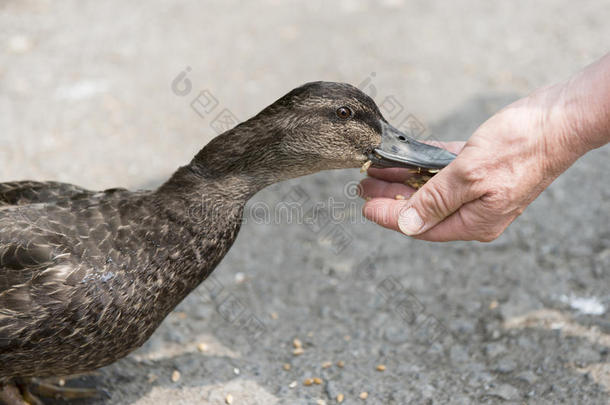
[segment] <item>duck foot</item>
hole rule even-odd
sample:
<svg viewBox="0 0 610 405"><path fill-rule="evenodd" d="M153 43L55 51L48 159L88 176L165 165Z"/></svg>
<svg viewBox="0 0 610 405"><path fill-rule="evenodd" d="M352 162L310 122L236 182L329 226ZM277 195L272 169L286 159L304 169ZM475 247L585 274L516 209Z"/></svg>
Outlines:
<svg viewBox="0 0 610 405"><path fill-rule="evenodd" d="M30 390L43 397L68 400L77 399L88 399L104 397L110 398L108 391L89 388L79 388L61 387L51 384L42 382L34 378L20 378L16 382L0 385L0 405L43 405L45 404L34 394Z"/></svg>
<svg viewBox="0 0 610 405"><path fill-rule="evenodd" d="M21 391L23 398L27 404L32 405L44 405L44 403L37 397L33 394L26 388L21 388Z"/></svg>
<svg viewBox="0 0 610 405"><path fill-rule="evenodd" d="M37 394L43 397L68 400L79 399L85 399L100 398L103 396L109 398L110 396L107 391L93 388L77 388L58 386L40 381L34 378L31 378L24 382L24 384L20 384L21 392L28 392L24 387L26 386ZM42 405L42 402L38 403L34 402L30 405Z"/></svg>
<svg viewBox="0 0 610 405"><path fill-rule="evenodd" d="M30 393L28 390L23 390L19 388L16 384L8 384L0 386L0 404L9 405L43 405L41 401Z"/></svg>

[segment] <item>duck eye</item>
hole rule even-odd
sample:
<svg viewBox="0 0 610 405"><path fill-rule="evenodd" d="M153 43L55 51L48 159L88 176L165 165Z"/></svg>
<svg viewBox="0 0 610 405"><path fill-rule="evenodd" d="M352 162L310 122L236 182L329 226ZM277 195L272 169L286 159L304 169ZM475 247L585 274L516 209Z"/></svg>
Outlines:
<svg viewBox="0 0 610 405"><path fill-rule="evenodd" d="M348 119L352 116L352 112L350 108L344 106L337 109L336 112L337 117L344 120Z"/></svg>

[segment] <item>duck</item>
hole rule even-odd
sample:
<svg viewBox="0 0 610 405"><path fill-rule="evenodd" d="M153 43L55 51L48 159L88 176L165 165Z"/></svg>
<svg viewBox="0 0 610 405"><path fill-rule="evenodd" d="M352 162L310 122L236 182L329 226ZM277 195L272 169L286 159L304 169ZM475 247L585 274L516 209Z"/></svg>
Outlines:
<svg viewBox="0 0 610 405"><path fill-rule="evenodd" d="M94 191L61 182L20 181L0 183L0 400L7 404L42 403L28 388L34 379L86 373L119 360L143 344L177 305L209 276L231 247L239 231L246 202L256 193L271 184L325 170L355 168L363 166L416 168L419 172L432 175L450 163L456 156L445 150L416 140L395 128L384 118L373 99L351 84L331 82L311 82L295 88L253 117L214 138L186 165L180 168L157 189L132 191L122 188ZM64 388L63 398L91 395L87 392Z"/></svg>

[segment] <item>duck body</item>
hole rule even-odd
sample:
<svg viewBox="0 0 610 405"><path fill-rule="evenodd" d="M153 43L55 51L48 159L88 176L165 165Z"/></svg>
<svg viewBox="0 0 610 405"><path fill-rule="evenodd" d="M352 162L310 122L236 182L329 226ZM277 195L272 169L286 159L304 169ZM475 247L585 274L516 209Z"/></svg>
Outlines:
<svg viewBox="0 0 610 405"><path fill-rule="evenodd" d="M59 183L36 183L38 193L32 194L32 183L26 182L18 205L5 205L0 208L0 266L3 270L0 280L0 378L74 374L104 366L124 356L145 342L169 312L208 275L229 249L239 230L241 210L217 201L215 208L218 214L211 227L194 199L180 201L192 206L174 211L160 195L151 191L135 192L119 189L96 193Z"/></svg>
<svg viewBox="0 0 610 405"><path fill-rule="evenodd" d="M167 182L154 191L132 191L117 189L95 192L65 183L32 181L0 183L0 401L17 396L12 380L30 377L61 376L88 371L114 362L143 344L173 308L209 275L227 252L238 234L245 204L256 192L273 183L325 170L359 167L370 160L374 165L437 168L447 164L453 156L437 148L419 143L389 125L383 118L373 100L351 85L315 81L293 90L249 120L214 138L185 166L178 169Z"/></svg>

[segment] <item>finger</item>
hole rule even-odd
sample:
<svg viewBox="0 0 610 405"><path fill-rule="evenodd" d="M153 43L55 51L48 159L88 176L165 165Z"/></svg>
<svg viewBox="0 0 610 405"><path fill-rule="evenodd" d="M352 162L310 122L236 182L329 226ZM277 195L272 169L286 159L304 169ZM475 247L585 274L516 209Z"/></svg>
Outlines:
<svg viewBox="0 0 610 405"><path fill-rule="evenodd" d="M399 231L398 224L398 217L406 202L405 200L399 200L383 198L375 198L365 203L363 207L363 215L368 219L386 228Z"/></svg>
<svg viewBox="0 0 610 405"><path fill-rule="evenodd" d="M401 183L396 183L388 182L372 178L365 178L360 183L359 189L362 197L367 198L390 198L394 199L398 196L402 196L402 199L408 199L415 191L414 189Z"/></svg>
<svg viewBox="0 0 610 405"><path fill-rule="evenodd" d="M398 225L401 231L407 235L412 236L422 234L442 221L456 211L463 205L480 197L474 187L464 178L456 163L457 159L436 175L412 196L398 218Z"/></svg>
<svg viewBox="0 0 610 405"><path fill-rule="evenodd" d="M464 205L457 211L452 214L430 229L413 237L415 238L428 241L441 242L462 240L465 241L476 240L476 231L474 231L474 223L481 222L472 212L471 207L477 203L474 201Z"/></svg>
<svg viewBox="0 0 610 405"><path fill-rule="evenodd" d="M367 174L371 177L386 181L391 182L403 183L406 179L410 177L415 173L417 173L417 169L393 168L368 168Z"/></svg>
<svg viewBox="0 0 610 405"><path fill-rule="evenodd" d="M417 239L434 242L444 242L461 240L466 241L475 240L486 242L496 239L499 235L514 219L510 217L500 219L496 217L488 219L480 215L481 208L477 206L480 201L477 200L466 204L459 210L426 232L413 237ZM383 198L377 198L366 202L363 208L363 213L366 218L386 228L400 232L398 225L398 217L407 205L406 201Z"/></svg>
<svg viewBox="0 0 610 405"><path fill-rule="evenodd" d="M495 215L489 218L480 214L484 211L480 206L480 200L475 200L464 205L458 210L432 228L414 237L415 238L428 241L441 242L461 240L467 241L474 240L484 242L488 242L497 238L516 217L516 216L507 215L502 217Z"/></svg>

